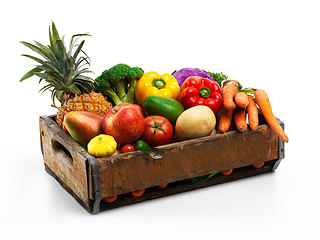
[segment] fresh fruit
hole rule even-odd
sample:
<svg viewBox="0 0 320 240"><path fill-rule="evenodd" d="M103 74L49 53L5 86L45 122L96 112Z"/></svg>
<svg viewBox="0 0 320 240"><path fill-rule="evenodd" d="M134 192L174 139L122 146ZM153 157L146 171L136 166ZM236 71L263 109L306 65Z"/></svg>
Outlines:
<svg viewBox="0 0 320 240"><path fill-rule="evenodd" d="M92 72L85 66L90 63L90 60L84 52L82 48L84 44L84 39L79 45L76 42L78 38L84 36L91 36L88 34L79 34L72 36L69 46L71 46L67 49L64 42L64 37L60 38L58 32L54 23L52 22L51 30L49 27L49 35L50 45L46 46L36 41L34 45L23 41L21 43L40 55L45 60L25 54L22 55L36 61L39 65L31 70L22 77L20 82L34 76L40 77L40 82L44 80L47 84L39 91L43 92L50 89L53 104L57 98L61 104L61 108L63 112L59 111L56 119L58 124L62 127L64 113L72 111L88 111L97 113L104 116L108 110L112 107L101 94L95 93L91 93L94 89L94 80L84 75L83 74Z"/></svg>
<svg viewBox="0 0 320 240"><path fill-rule="evenodd" d="M150 115L159 115L164 117L168 119L173 126L175 126L176 121L180 114L185 110L181 103L174 99L170 98L163 97L157 96L149 96L145 99L144 104L144 108L147 114Z"/></svg>
<svg viewBox="0 0 320 240"><path fill-rule="evenodd" d="M127 144L123 145L120 149L120 153L124 153L131 152L135 151L135 147L134 149L133 145L129 144Z"/></svg>
<svg viewBox="0 0 320 240"><path fill-rule="evenodd" d="M135 197L139 197L144 194L144 193L146 189L144 187L143 189L137 190L131 192L131 195Z"/></svg>
<svg viewBox="0 0 320 240"><path fill-rule="evenodd" d="M95 157L105 157L113 155L116 152L117 148L117 143L113 137L109 135L103 134L101 134L91 139L87 146L88 148L88 153Z"/></svg>
<svg viewBox="0 0 320 240"><path fill-rule="evenodd" d="M144 118L140 111L136 107L129 103L121 103L111 109L105 116L103 120L102 125L105 134L110 135L114 137L117 143L123 145L132 143L137 140L141 137L144 131L145 125Z"/></svg>
<svg viewBox="0 0 320 240"><path fill-rule="evenodd" d="M175 127L175 132L176 136L179 141L207 136L211 134L215 128L216 122L215 114L213 112L208 106L199 105L186 110L181 114L177 120Z"/></svg>
<svg viewBox="0 0 320 240"><path fill-rule="evenodd" d="M68 113L67 113L64 118L64 124L65 126L72 138L85 148L87 147L87 145L91 139L103 133L102 124L103 118L104 117L100 115L95 113L84 111L72 111Z"/></svg>
<svg viewBox="0 0 320 240"><path fill-rule="evenodd" d="M141 115L145 116L145 112L143 108L137 104L132 104L143 114Z"/></svg>
<svg viewBox="0 0 320 240"><path fill-rule="evenodd" d="M173 136L173 128L170 122L164 117L156 115L152 115L145 118L145 129L141 137L142 139L143 140L151 146L154 147L167 144L170 143L171 140Z"/></svg>
<svg viewBox="0 0 320 240"><path fill-rule="evenodd" d="M135 142L134 145L133 145L136 151L144 151L151 152L153 150L151 146L146 143L146 142L142 140L139 140Z"/></svg>
<svg viewBox="0 0 320 240"><path fill-rule="evenodd" d="M111 103L110 103L104 98L102 94L93 92L89 92L91 93L84 93L76 96L66 101L60 108L63 111L58 111L57 115L56 120L59 126L61 126L64 118L64 113L62 112L79 111L86 111L96 113L102 116L106 116L105 115L112 107Z"/></svg>

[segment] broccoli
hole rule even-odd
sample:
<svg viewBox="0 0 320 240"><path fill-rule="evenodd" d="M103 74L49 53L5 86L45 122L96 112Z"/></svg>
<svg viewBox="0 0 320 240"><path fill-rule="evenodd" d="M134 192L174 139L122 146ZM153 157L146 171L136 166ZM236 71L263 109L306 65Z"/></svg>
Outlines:
<svg viewBox="0 0 320 240"><path fill-rule="evenodd" d="M131 67L126 64L121 63L114 66L109 69L104 71L96 80L95 91L100 92L112 101L116 105L123 102L131 103L135 103L135 96L134 91L137 83L144 73L143 69L136 67Z"/></svg>

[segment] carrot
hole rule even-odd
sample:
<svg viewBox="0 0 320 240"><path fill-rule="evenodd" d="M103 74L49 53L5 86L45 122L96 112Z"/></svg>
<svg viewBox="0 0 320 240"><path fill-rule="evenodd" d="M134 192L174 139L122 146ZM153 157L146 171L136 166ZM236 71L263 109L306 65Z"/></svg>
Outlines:
<svg viewBox="0 0 320 240"><path fill-rule="evenodd" d="M234 98L234 100L237 106L241 108L245 108L249 105L249 101L248 96L245 92L240 92L236 93L236 94Z"/></svg>
<svg viewBox="0 0 320 240"><path fill-rule="evenodd" d="M235 112L234 113L234 120L237 128L240 132L244 132L247 129L246 114L245 110L241 108L236 108Z"/></svg>
<svg viewBox="0 0 320 240"><path fill-rule="evenodd" d="M220 120L219 123L219 131L222 133L224 133L228 131L231 125L232 120L234 111L234 109L227 109L224 107L223 107Z"/></svg>
<svg viewBox="0 0 320 240"><path fill-rule="evenodd" d="M258 105L266 121L270 127L284 142L288 142L289 140L283 129L277 121L273 114L271 106L268 95L267 94L265 91L260 89L261 90L256 90L254 94L256 104Z"/></svg>
<svg viewBox="0 0 320 240"><path fill-rule="evenodd" d="M248 120L249 126L251 130L256 130L259 124L258 114L258 110L255 102L253 98L254 97L249 96L248 98L249 100L249 104L246 109L247 111L248 116Z"/></svg>
<svg viewBox="0 0 320 240"><path fill-rule="evenodd" d="M222 94L224 107L227 109L232 110L230 109L235 109L236 105L233 100L235 96L238 91L238 88L235 86L236 85L231 83L226 85L222 88Z"/></svg>

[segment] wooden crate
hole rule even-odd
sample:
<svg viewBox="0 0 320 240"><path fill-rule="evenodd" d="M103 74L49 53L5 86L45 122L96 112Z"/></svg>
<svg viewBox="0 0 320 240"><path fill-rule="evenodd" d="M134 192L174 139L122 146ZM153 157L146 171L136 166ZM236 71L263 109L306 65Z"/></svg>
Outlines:
<svg viewBox="0 0 320 240"><path fill-rule="evenodd" d="M280 160L284 158L284 142L278 138L265 122L260 113L260 125L256 131L247 130L243 134L236 131L190 140L179 142L157 147L151 153L139 151L115 155L104 158L94 158L58 126L55 121L55 116L40 116L40 126L41 148L44 158L45 170L57 180L89 213L96 214L101 211L123 206L143 201L222 183L273 171L278 167ZM196 177L229 169L235 169L231 175L225 176L219 173L208 180L200 183L193 183L189 179ZM125 193L146 188L146 192L141 197L135 197ZM112 203L105 203L102 198L118 195L118 199ZM262 168L256 169L251 165L260 162L266 162ZM168 187L159 190L156 186L169 183ZM284 127L283 123L278 119L279 123Z"/></svg>

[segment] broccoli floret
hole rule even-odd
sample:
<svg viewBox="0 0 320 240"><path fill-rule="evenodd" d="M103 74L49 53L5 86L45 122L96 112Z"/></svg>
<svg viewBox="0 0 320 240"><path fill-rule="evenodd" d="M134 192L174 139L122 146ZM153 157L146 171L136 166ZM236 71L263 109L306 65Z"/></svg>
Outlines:
<svg viewBox="0 0 320 240"><path fill-rule="evenodd" d="M114 66L109 69L104 71L102 74L103 78L109 81L111 86L113 86L113 87L115 90L120 99L124 98L126 94L126 82L127 72L129 68L131 67L126 64L122 64L122 63Z"/></svg>
<svg viewBox="0 0 320 240"><path fill-rule="evenodd" d="M135 67L132 68L126 64L121 63L114 66L109 69L105 70L96 80L95 91L101 93L110 99L116 105L123 102L131 103L135 103L135 95L134 93L136 85L138 81L142 76L144 72L141 68Z"/></svg>
<svg viewBox="0 0 320 240"><path fill-rule="evenodd" d="M135 89L135 88L139 79L143 76L144 72L142 68L137 67L133 67L129 69L128 68L126 81L127 83L128 89L127 94L125 97L124 102L133 103L134 103L135 99L135 93L134 95Z"/></svg>
<svg viewBox="0 0 320 240"><path fill-rule="evenodd" d="M107 97L112 101L113 101L114 105L120 104L122 102L115 91L112 87L109 81L107 81L101 76L95 79L95 91L98 92L102 93L103 95Z"/></svg>

